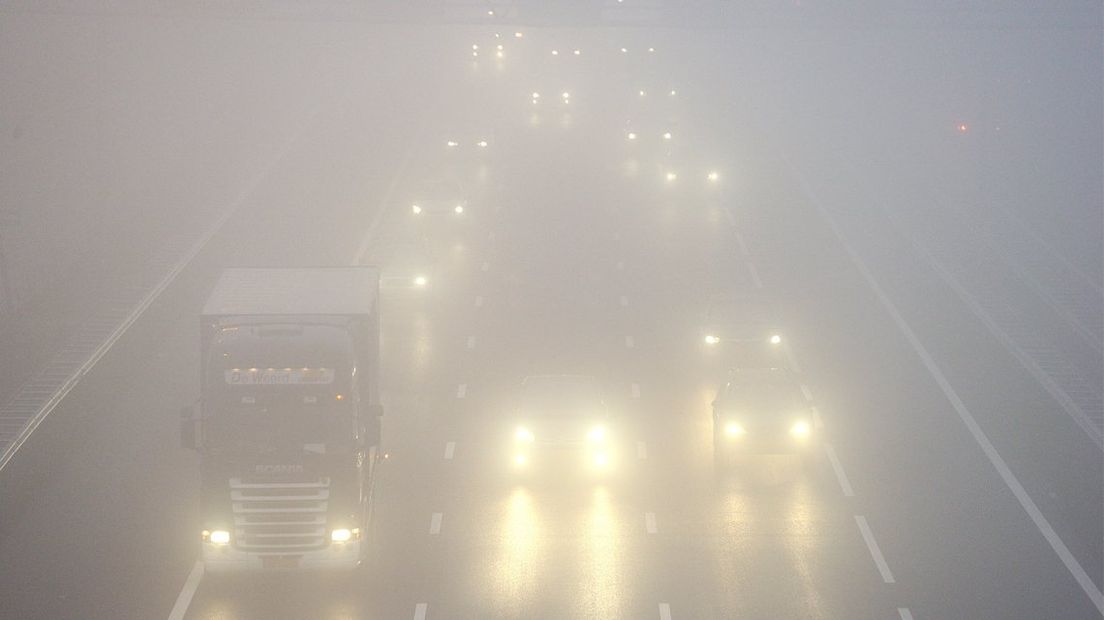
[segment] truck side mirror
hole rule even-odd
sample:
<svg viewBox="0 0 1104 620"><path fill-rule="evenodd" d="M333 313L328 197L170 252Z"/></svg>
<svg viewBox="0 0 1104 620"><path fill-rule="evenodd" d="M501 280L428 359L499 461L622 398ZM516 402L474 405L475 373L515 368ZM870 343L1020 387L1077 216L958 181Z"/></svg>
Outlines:
<svg viewBox="0 0 1104 620"><path fill-rule="evenodd" d="M197 450L200 448L199 439L202 436L201 431L201 420L199 414L199 406L195 404L184 407L180 413L180 419L181 447L188 449Z"/></svg>

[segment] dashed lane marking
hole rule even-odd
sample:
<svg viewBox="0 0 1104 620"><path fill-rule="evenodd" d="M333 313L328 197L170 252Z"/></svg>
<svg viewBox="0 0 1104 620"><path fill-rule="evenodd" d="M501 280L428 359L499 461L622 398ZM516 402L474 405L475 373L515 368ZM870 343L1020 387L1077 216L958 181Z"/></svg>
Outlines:
<svg viewBox="0 0 1104 620"><path fill-rule="evenodd" d="M444 454L444 458L447 460L453 459L455 451L456 443L455 441L450 441L446 443Z"/></svg>
<svg viewBox="0 0 1104 620"><path fill-rule="evenodd" d="M429 532L430 535L437 535L440 533L443 519L443 513L436 512L432 514Z"/></svg>
<svg viewBox="0 0 1104 620"><path fill-rule="evenodd" d="M951 384L946 375L902 315L896 305L887 295L862 258L850 244L831 212L822 204L802 176L796 174L804 193L828 225L861 275L937 384L975 441L1041 534L1099 612L1104 616L1104 594L1062 540L999 453Z"/></svg>
<svg viewBox="0 0 1104 620"><path fill-rule="evenodd" d="M463 383L458 385L457 391L457 395L456 393L457 398L462 399L466 397L467 389L467 383Z"/></svg>
<svg viewBox="0 0 1104 620"><path fill-rule="evenodd" d="M855 519L861 534L866 544L876 566L884 582L888 584L894 584L895 580L883 555L864 516L856 514Z"/></svg>
<svg viewBox="0 0 1104 620"><path fill-rule="evenodd" d="M659 614L660 620L672 620L670 605L667 603L659 603Z"/></svg>
<svg viewBox="0 0 1104 620"><path fill-rule="evenodd" d="M194 564L184 585L168 617L169 620L183 620L187 612L189 606L198 588L204 574L204 566L202 561L197 560Z"/></svg>
<svg viewBox="0 0 1104 620"><path fill-rule="evenodd" d="M736 219L734 214L730 208L724 206L723 211L724 215L730 226L735 227L736 225Z"/></svg>
<svg viewBox="0 0 1104 620"><path fill-rule="evenodd" d="M801 384L800 389L807 401L812 402L813 400L813 396L809 387L805 384Z"/></svg>
<svg viewBox="0 0 1104 620"><path fill-rule="evenodd" d="M415 609L414 616L414 620L425 620L427 612L427 603L417 603Z"/></svg>
<svg viewBox="0 0 1104 620"><path fill-rule="evenodd" d="M846 497L853 497L854 493L848 478L838 458L832 445L825 443L824 448L827 457L834 471L843 492Z"/></svg>
<svg viewBox="0 0 1104 620"><path fill-rule="evenodd" d="M476 343L476 339L474 335L467 337L467 341L466 345L467 349L474 349Z"/></svg>
<svg viewBox="0 0 1104 620"><path fill-rule="evenodd" d="M754 263L748 262L747 264L747 268L755 288L759 289L763 289L763 283L761 279L757 269Z"/></svg>
<svg viewBox="0 0 1104 620"><path fill-rule="evenodd" d="M656 517L654 512L645 512L645 522L646 530L648 534L656 534L657 530Z"/></svg>
<svg viewBox="0 0 1104 620"><path fill-rule="evenodd" d="M735 234L735 238L740 252L744 257L750 256L750 253L742 235L737 231Z"/></svg>
<svg viewBox="0 0 1104 620"><path fill-rule="evenodd" d="M904 608L902 607L897 610L899 614L901 620L913 620L913 616L911 612L908 608Z"/></svg>

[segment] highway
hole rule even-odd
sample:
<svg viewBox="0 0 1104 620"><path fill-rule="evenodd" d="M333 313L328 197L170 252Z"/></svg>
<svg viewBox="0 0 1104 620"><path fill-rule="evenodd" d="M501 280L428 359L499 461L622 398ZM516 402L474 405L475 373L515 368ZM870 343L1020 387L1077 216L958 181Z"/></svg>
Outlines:
<svg viewBox="0 0 1104 620"><path fill-rule="evenodd" d="M885 215L859 160L826 161L821 150L795 148L796 128L776 126L740 80L712 80L709 58L746 49L716 32L688 42L675 31L471 27L392 28L370 43L348 44L347 62L372 69L338 96L319 98L247 199L185 271L39 429L4 472L0 498L20 503L0 530L0 616L7 618L415 618L1094 618L1104 614L1104 460L1100 449L984 327ZM180 446L178 411L199 397L199 312L219 270L226 266L361 265L382 267L383 452L376 488L370 566L352 575L204 575L198 559L198 457ZM787 457L759 457L724 475L714 467L711 404L727 370L723 350L701 340L706 308L717 297L769 295L779 310L784 364L799 377L820 443L811 467ZM520 478L509 462L510 404L524 377L549 372L598 377L618 422L615 465L601 476L562 471ZM463 214L412 214L409 197L419 183L444 176L460 182L469 202Z"/></svg>

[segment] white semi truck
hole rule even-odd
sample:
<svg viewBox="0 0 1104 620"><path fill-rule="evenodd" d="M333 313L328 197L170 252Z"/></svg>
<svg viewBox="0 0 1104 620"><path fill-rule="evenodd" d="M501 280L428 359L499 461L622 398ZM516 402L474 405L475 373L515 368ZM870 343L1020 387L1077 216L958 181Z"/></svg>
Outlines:
<svg viewBox="0 0 1104 620"><path fill-rule="evenodd" d="M182 421L182 442L201 456L202 523L197 526L206 571L354 569L366 560L374 472L380 439L379 360L379 271L369 267L326 267L318 268L231 268L221 274L203 309L200 324L202 396L197 404L186 409Z"/></svg>

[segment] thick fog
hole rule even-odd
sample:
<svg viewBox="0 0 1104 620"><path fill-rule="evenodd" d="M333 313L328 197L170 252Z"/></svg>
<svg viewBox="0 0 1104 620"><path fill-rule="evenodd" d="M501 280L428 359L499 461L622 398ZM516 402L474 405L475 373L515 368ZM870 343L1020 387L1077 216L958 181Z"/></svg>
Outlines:
<svg viewBox="0 0 1104 620"><path fill-rule="evenodd" d="M623 0L137 2L130 0L0 1L0 618L1095 618L1104 614L1104 13L1098 2L778 2Z"/></svg>

